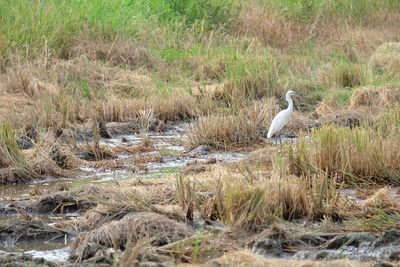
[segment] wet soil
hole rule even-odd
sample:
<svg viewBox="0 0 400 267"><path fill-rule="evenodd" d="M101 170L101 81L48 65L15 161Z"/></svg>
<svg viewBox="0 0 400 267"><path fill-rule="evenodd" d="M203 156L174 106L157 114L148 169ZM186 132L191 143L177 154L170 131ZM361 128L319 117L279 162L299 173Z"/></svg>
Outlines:
<svg viewBox="0 0 400 267"><path fill-rule="evenodd" d="M83 212L98 204L94 201L88 201L88 194L94 198L99 197L101 193L96 185L112 183L117 183L123 180L136 179L156 179L172 173L183 172L197 172L206 170L206 166L213 164L223 164L237 161L243 158L246 153L234 152L220 152L212 151L206 146L200 146L191 150L185 147L185 125L164 125L163 131L150 131L147 136L146 146L151 149L139 149L143 144L143 136L139 134L136 126L131 123L111 123L107 128L111 135L100 139L99 146L116 151L113 160L94 161L85 157L84 153L80 152L79 147L91 142L92 137L89 129L78 130L76 135L78 148L75 154L85 160L77 175L73 177L55 178L51 177L25 184L0 185L0 258L11 258L16 261L36 263L34 258L43 258L48 261L66 261L70 253L69 245L76 237L76 233L65 232L53 226L61 222L72 222L83 215ZM43 261L41 265L46 266L50 264ZM27 259L21 256L27 254Z"/></svg>
<svg viewBox="0 0 400 267"><path fill-rule="evenodd" d="M49 177L45 180L35 181L29 184L4 185L0 186L0 262L42 266L57 266L61 262L66 262L71 256L70 244L79 242L79 238L92 238L89 243L93 244L100 240L90 231L80 237L77 229L83 230L76 225L76 221L83 216L84 212L96 206L98 202L87 197L102 199L102 191L95 185L116 184L124 180L157 179L169 174L178 172L193 173L206 171L209 165L233 163L243 159L248 152L229 152L213 151L205 145L190 149L185 146L185 125L163 125L163 131L150 131L146 138L146 144L133 123L119 124L114 123L106 130L111 135L100 139L99 146L112 150L116 154L112 159L96 161L79 151L79 147L90 141L91 136L88 129L79 130L78 148L76 154L84 159L78 175L73 177L55 178ZM316 232L299 235L294 238L284 239L274 236L259 238L248 244L246 248L266 257L316 260L323 259L340 259L346 257L356 260L396 261L400 260L400 244L395 237L400 237L400 232L393 230L379 235L368 233L324 233ZM131 215L141 211L126 207L115 214L109 213L107 218L100 218L102 229L111 226L125 227L123 217L129 219ZM87 255L96 258L105 258L106 251L112 247L106 239L92 248L76 244L75 251L79 248L86 253L75 253L74 259ZM221 231L224 229L216 225L209 225L199 220L186 225L195 230L204 230ZM362 203L363 199L358 197L355 190L348 189L340 191L347 198ZM282 144L296 142L296 137L289 134L281 138ZM265 140L265 142L280 146L280 140ZM398 190L392 189L396 199L400 199ZM70 225L67 231L60 225ZM75 225L75 231L71 229L71 225ZM89 263L94 261L87 259Z"/></svg>

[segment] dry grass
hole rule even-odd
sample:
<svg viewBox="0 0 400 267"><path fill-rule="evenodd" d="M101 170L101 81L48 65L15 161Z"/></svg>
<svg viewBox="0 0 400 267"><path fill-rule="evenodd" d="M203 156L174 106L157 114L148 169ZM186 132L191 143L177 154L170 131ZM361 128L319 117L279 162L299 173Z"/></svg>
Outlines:
<svg viewBox="0 0 400 267"><path fill-rule="evenodd" d="M96 116L102 119L107 122L124 122L128 121L136 116L140 110L145 110L143 109L147 108L146 102L138 99L122 99L110 96L107 101L100 101L95 104Z"/></svg>
<svg viewBox="0 0 400 267"><path fill-rule="evenodd" d="M37 179L44 176L53 176L57 177L65 175L65 173L58 164L62 165L68 161L72 162L72 158L62 154L59 150L58 154L54 149L56 146L54 140L51 140L51 136L47 142L38 142L33 149L26 151L22 151L16 141L16 134L14 128L9 124L2 124L0 127L0 151L1 157L0 166L2 174L1 183L16 183L25 182L33 179ZM42 138L46 139L46 135Z"/></svg>
<svg viewBox="0 0 400 267"><path fill-rule="evenodd" d="M112 148L113 151L117 153L137 154L139 153L148 152L154 151L154 148L152 147L141 145L137 145L135 146L127 146L129 147L121 146L117 146Z"/></svg>
<svg viewBox="0 0 400 267"><path fill-rule="evenodd" d="M315 110L315 111L319 116L323 116L329 114L335 113L335 112L339 111L340 108L335 98L333 97L326 97L318 104Z"/></svg>
<svg viewBox="0 0 400 267"><path fill-rule="evenodd" d="M128 66L132 68L144 67L151 68L153 64L153 60L145 48L141 47L136 43L132 41L116 38L110 42L109 40L104 40L100 39L96 40L89 39L86 35L85 37L77 39L70 49L71 50L68 57L78 57L84 55L91 60L96 60L103 61L114 66Z"/></svg>
<svg viewBox="0 0 400 267"><path fill-rule="evenodd" d="M262 102L254 102L240 110L238 116L217 116L213 115L200 118L194 122L188 134L190 145L195 146L203 144L211 146L218 149L225 149L234 146L247 146L256 143L261 139L260 130L266 127L268 123L276 111L277 107L273 99L268 99Z"/></svg>
<svg viewBox="0 0 400 267"><path fill-rule="evenodd" d="M172 220L162 215L154 213L134 213L127 215L118 221L113 221L104 225L97 229L87 233L79 235L72 246L71 258L78 262L80 262L92 256L96 253L100 246L112 247L115 249L122 249L126 248L128 242L136 243L140 240L146 239L151 240L152 245L159 246L164 245L187 237L193 234L193 230L184 224Z"/></svg>
<svg viewBox="0 0 400 267"><path fill-rule="evenodd" d="M335 219L343 217L347 206L336 190L336 181L323 174L317 175L307 178L303 178L287 174L285 161L275 162L275 169L271 174L254 170L250 167L242 169L240 173L215 170L193 178L182 178L178 180L177 189L177 196L180 201L183 212L190 220L196 210L206 220L218 220L226 225L237 226L254 231L262 229L280 217L289 220L306 217L315 218L329 217ZM220 177L216 181L215 177Z"/></svg>
<svg viewBox="0 0 400 267"><path fill-rule="evenodd" d="M239 22L237 27L235 30L240 34L249 34L256 37L263 43L270 46L280 48L280 49L289 47L305 39L309 30L309 25L302 23L292 21L286 19L282 16L269 5L263 5L254 1L242 10L239 15Z"/></svg>
<svg viewBox="0 0 400 267"><path fill-rule="evenodd" d="M350 103L348 108L352 110L359 110L364 111L375 112L400 104L400 91L398 85L384 85L376 87L372 86L362 87L355 90L352 95L350 99Z"/></svg>
<svg viewBox="0 0 400 267"><path fill-rule="evenodd" d="M189 119L197 116L199 111L198 105L195 98L189 95L185 94L179 94L171 96L170 98L155 97L150 100L149 106L154 112L160 120L167 121L173 121Z"/></svg>
<svg viewBox="0 0 400 267"><path fill-rule="evenodd" d="M211 116L200 118L193 123L189 133L189 141L192 146L207 145L219 149L227 149L228 147L244 145L250 145L260 141L260 134L257 128L253 125L242 115L240 116Z"/></svg>
<svg viewBox="0 0 400 267"><path fill-rule="evenodd" d="M400 68L400 43L392 42L388 42L390 43L385 43L378 47L373 55L372 55L368 64L371 72L375 75L380 75L384 74L391 78L399 78Z"/></svg>
<svg viewBox="0 0 400 267"><path fill-rule="evenodd" d="M333 80L330 84L334 83L337 87L342 88L347 88L345 87L353 88L361 85L364 83L366 75L362 65L360 64L343 64L336 66L333 71L332 76L332 77L329 78Z"/></svg>
<svg viewBox="0 0 400 267"><path fill-rule="evenodd" d="M90 160L96 160L96 161L113 158L116 158L117 156L111 148L107 146L101 146L100 143L100 134L98 129L94 129L93 135L93 139L91 143L87 143L83 145L80 146L79 149L85 155L85 159Z"/></svg>
<svg viewBox="0 0 400 267"><path fill-rule="evenodd" d="M258 167L264 169L272 168L273 164L273 159L274 155L278 152L278 149L274 147L265 147L267 148L263 148L257 149L251 152L242 160L237 163L238 166L245 165L243 166L250 165L252 169L253 168L257 168Z"/></svg>
<svg viewBox="0 0 400 267"><path fill-rule="evenodd" d="M89 56L79 56L66 60L48 57L28 62L21 57L15 57L15 63L11 64L0 77L0 109L19 111L17 118L8 117L8 112L3 114L2 119L17 121L38 121L38 126L56 129L75 128L77 124L87 121L91 118L98 118L108 122L114 121L121 122L127 121L139 116L141 111L151 109L160 120L180 120L197 116L198 111L195 99L188 95L180 92L176 95L172 95L167 98L158 97L150 75L146 70L140 69L131 70L100 63L90 56L97 51L81 52ZM124 63L132 65L137 60L134 55L126 58L113 52L116 46L110 46L111 51L107 60L118 65ZM152 95L147 101L143 99Z"/></svg>
<svg viewBox="0 0 400 267"><path fill-rule="evenodd" d="M367 183L399 183L399 175L397 166L400 164L400 158L395 147L400 140L398 135L383 136L372 129L358 128L351 129L343 127L325 126L320 129L313 130L310 136L312 143L303 135L290 153L291 165L292 172L298 175L309 175L321 171L325 171L332 177L336 177L341 180L351 184Z"/></svg>
<svg viewBox="0 0 400 267"><path fill-rule="evenodd" d="M365 201L362 206L364 210L367 214L373 214L377 212L381 212L383 211L388 213L399 212L400 210L400 205L397 199L394 197L392 191L391 193L391 188L387 187L386 187L379 190Z"/></svg>
<svg viewBox="0 0 400 267"><path fill-rule="evenodd" d="M294 267L300 266L305 267L332 267L339 266L356 267L361 266L365 267L369 266L373 266L373 263L362 263L357 261L353 261L346 259L342 260L320 261L303 261L287 259L269 259L265 257L251 253L250 251L242 250L227 253L221 257L212 261L205 265L206 266L224 265L235 266L271 266Z"/></svg>

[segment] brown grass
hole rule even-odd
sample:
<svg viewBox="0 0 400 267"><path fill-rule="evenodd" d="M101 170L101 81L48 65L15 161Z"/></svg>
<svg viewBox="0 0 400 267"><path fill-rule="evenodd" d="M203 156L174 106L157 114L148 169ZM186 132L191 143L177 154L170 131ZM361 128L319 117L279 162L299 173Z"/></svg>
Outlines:
<svg viewBox="0 0 400 267"><path fill-rule="evenodd" d="M350 99L350 103L348 108L352 110L369 111L375 112L383 109L384 108L388 108L400 103L400 88L395 85L384 85L379 87L370 86L359 88L354 91Z"/></svg>
<svg viewBox="0 0 400 267"><path fill-rule="evenodd" d="M116 158L117 156L111 148L107 146L102 146L99 144L100 138L98 130L95 130L93 140L91 143L84 144L79 147L79 150L84 153L86 161L87 160L97 160L95 161L113 158Z"/></svg>
<svg viewBox="0 0 400 267"><path fill-rule="evenodd" d="M400 157L395 148L399 140L399 136L396 134L388 136L383 136L378 132L373 129L363 128L355 128L351 129L346 127L323 126L322 128L313 130L310 136L312 143L303 134L290 153L291 167L291 171L296 174L308 175L322 171L327 172L329 176L338 178L351 184L367 183L391 183L398 184L398 179L399 175L397 166L400 164Z"/></svg>
<svg viewBox="0 0 400 267"><path fill-rule="evenodd" d="M337 102L334 97L326 97L318 104L315 110L315 111L319 116L323 116L329 114L337 112L340 108Z"/></svg>
<svg viewBox="0 0 400 267"><path fill-rule="evenodd" d="M305 267L330 267L341 266L356 267L361 266L365 267L369 266L373 266L374 263L362 263L357 261L353 261L346 259L341 260L321 261L303 261L287 259L269 259L259 255L254 254L249 251L243 250L238 250L240 251L230 252L217 259L210 262L208 266L220 265L239 266L271 266L294 267L300 266Z"/></svg>
<svg viewBox="0 0 400 267"><path fill-rule="evenodd" d="M342 64L335 67L331 78L336 86L340 88L353 88L359 86L363 84L365 80L365 72L362 65L360 64Z"/></svg>
<svg viewBox="0 0 400 267"><path fill-rule="evenodd" d="M380 75L384 74L391 78L396 78L400 77L399 73L400 71L400 43L392 42L388 43L385 43L378 47L375 52L371 57L368 64L371 72L375 75Z"/></svg>
<svg viewBox="0 0 400 267"><path fill-rule="evenodd" d="M114 66L128 66L132 68L143 67L152 68L153 60L149 55L145 48L139 46L137 43L119 38L115 38L112 42L100 39L94 40L90 40L86 37L77 39L76 43L70 48L71 52L69 57L73 56L76 57L84 55L91 60L100 60Z"/></svg>
<svg viewBox="0 0 400 267"><path fill-rule="evenodd" d="M305 39L309 30L309 26L303 23L296 22L286 19L275 11L273 7L265 4L263 5L254 1L246 7L242 9L238 17L239 21L236 31L240 34L256 36L262 43L270 46L280 48L280 49L289 47Z"/></svg>
<svg viewBox="0 0 400 267"><path fill-rule="evenodd" d="M238 166L245 165L243 166L250 165L252 169L253 168L257 168L257 167L265 169L272 168L273 164L273 160L274 154L278 152L278 149L274 147L265 147L267 148L263 148L257 149L251 152L242 160L237 163Z"/></svg>
<svg viewBox="0 0 400 267"><path fill-rule="evenodd" d="M267 99L261 102L254 102L240 110L238 116L217 116L213 115L200 118L194 122L188 134L190 145L195 146L204 144L219 149L225 149L234 146L246 146L255 144L261 139L260 130L266 127L277 109L276 102L272 99Z"/></svg>
<svg viewBox="0 0 400 267"><path fill-rule="evenodd" d="M112 148L113 151L117 153L137 154L139 153L148 152L154 151L154 148L152 147L141 145L137 145L135 146L127 146L129 147L123 146L117 146Z"/></svg>
<svg viewBox="0 0 400 267"><path fill-rule="evenodd" d="M187 119L195 117L199 113L198 105L195 98L189 95L185 94L178 94L172 96L169 98L155 97L151 99L149 105L159 119L165 121L174 121Z"/></svg>
<svg viewBox="0 0 400 267"><path fill-rule="evenodd" d="M362 206L364 210L367 214L373 214L377 212L377 211L381 212L382 211L390 213L396 212L400 212L400 205L398 201L393 195L390 187L386 187L379 190L365 201Z"/></svg>
<svg viewBox="0 0 400 267"><path fill-rule="evenodd" d="M289 220L306 217L315 218L329 217L336 219L344 216L347 205L337 191L335 180L329 178L323 174L317 175L307 178L303 178L287 174L285 161L274 160L274 170L271 174L256 170L251 167L247 168L240 168L240 172L235 172L217 169L191 178L179 178L177 185L177 193L184 213L190 218L196 210L206 220L218 220L226 225L237 226L254 231L258 231L270 224L278 218L283 218Z"/></svg>
<svg viewBox="0 0 400 267"><path fill-rule="evenodd" d="M187 237L193 234L193 231L183 223L179 223L159 214L153 213L146 213L135 213L127 215L118 221L113 221L104 225L97 229L90 232L79 235L72 246L71 258L78 262L80 262L92 256L96 253L100 246L112 247L115 249L122 249L126 248L128 242L136 243L140 240L145 239L151 240L151 243L156 246L164 245Z"/></svg>
<svg viewBox="0 0 400 267"><path fill-rule="evenodd" d="M241 116L210 116L201 118L195 121L192 126L189 133L189 141L192 146L207 145L219 149L226 149L232 146L249 145L260 141L260 134L257 128L250 124L242 114Z"/></svg>
<svg viewBox="0 0 400 267"><path fill-rule="evenodd" d="M14 121L26 122L37 121L37 126L56 129L75 128L77 124L87 121L91 118L98 118L108 122L114 121L123 122L138 117L141 110L151 109L160 120L180 120L195 117L198 113L197 104L194 98L179 91L176 95L172 95L166 98L157 97L151 76L147 70L141 69L134 70L102 64L94 59L90 51L83 51L89 56L79 56L66 60L48 57L31 61L16 57L14 63L10 65L0 77L0 109L18 111L18 117L10 116L6 111L1 118ZM135 65L141 56L134 51L123 50L119 53L132 53L131 56L118 54L112 49L117 49L118 45L111 44L106 48L99 48L102 52L98 52L113 64L125 64ZM104 55L104 49L111 49L108 55ZM148 100L143 99L151 96Z"/></svg>

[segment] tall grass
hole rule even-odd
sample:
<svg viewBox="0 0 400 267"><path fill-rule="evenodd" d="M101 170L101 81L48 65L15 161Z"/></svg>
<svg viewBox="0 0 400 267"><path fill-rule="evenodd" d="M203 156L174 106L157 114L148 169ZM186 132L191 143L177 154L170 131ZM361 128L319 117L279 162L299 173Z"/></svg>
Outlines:
<svg viewBox="0 0 400 267"><path fill-rule="evenodd" d="M199 183L186 179L185 185L178 193L178 199L182 202L191 204L191 208L195 207L206 220L218 220L226 225L237 226L256 231L263 229L274 221L282 219L289 220L306 217L317 219L328 217L335 219L342 217L347 206L337 190L337 182L323 173L306 178L287 174L287 161L276 156L273 174L267 174L260 172L252 172L239 174L235 173L226 173L217 180L213 179L211 184ZM187 212L188 204L181 206ZM204 193L207 189L209 193Z"/></svg>
<svg viewBox="0 0 400 267"><path fill-rule="evenodd" d="M361 21L373 12L380 9L392 9L400 7L400 3L395 0L321 0L265 0L262 2L273 3L275 8L282 12L286 15L292 17L303 20L309 20L313 19L320 14L331 17L336 16L353 20Z"/></svg>
<svg viewBox="0 0 400 267"><path fill-rule="evenodd" d="M365 127L360 127L352 129L343 127L326 126L319 129L313 130L309 139L304 135L300 137L299 141L292 150L290 148L290 156L292 172L299 175L309 175L323 171L327 172L330 176L347 182L356 185L360 183L387 183L400 184L400 173L398 167L400 163L400 156L397 150L397 145L400 141L399 135L383 135L378 131Z"/></svg>
<svg viewBox="0 0 400 267"><path fill-rule="evenodd" d="M16 134L14 129L11 124L6 124L2 123L0 126L0 152L1 158L0 163L0 167L4 168L11 167L19 168L27 170L28 165L25 157L18 145L16 141Z"/></svg>
<svg viewBox="0 0 400 267"><path fill-rule="evenodd" d="M101 0L79 0L71 1L61 0L57 1L49 0L36 0L32 1L26 0L18 1L0 0L0 33L8 42L9 46L22 49L31 48L59 48L69 43L71 39L80 35L86 30L91 34L107 37L119 35L135 37L142 28L144 22L154 22L158 25L167 24L173 27L182 23L188 26L193 26L204 30L208 30L228 23L234 10L233 0L214 1L216 0L186 1L179 0L163 1L159 0L151 1L138 0L140 1L122 0L111 1Z"/></svg>

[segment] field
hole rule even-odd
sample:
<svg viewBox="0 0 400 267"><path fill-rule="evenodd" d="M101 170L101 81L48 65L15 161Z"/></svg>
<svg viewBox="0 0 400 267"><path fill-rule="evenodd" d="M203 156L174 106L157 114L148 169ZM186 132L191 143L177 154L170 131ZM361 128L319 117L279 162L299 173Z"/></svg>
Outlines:
<svg viewBox="0 0 400 267"><path fill-rule="evenodd" d="M22 0L18 1L0 0L0 264L6 266L220 266L399 266L400 260L400 130L400 1L394 0L135 0ZM282 143L266 138L270 123L276 114L288 106L284 95L290 89L302 95L294 98L294 112L282 132Z"/></svg>

